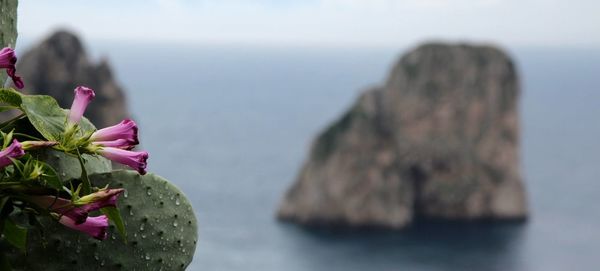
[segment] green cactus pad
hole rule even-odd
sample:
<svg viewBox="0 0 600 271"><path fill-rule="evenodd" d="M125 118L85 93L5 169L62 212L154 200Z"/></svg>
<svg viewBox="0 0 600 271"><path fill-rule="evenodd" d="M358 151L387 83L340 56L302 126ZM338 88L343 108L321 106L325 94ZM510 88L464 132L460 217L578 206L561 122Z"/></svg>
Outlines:
<svg viewBox="0 0 600 271"><path fill-rule="evenodd" d="M60 178L65 182L75 179L79 179L81 176L81 169L77 156L72 156L58 151L50 150L41 151L34 154L36 158L45 162L52 166L57 172ZM112 171L112 166L111 162L103 157L84 154L82 156L85 162L86 171L89 175L101 173L107 173Z"/></svg>
<svg viewBox="0 0 600 271"><path fill-rule="evenodd" d="M17 35L17 25L16 27L17 19L17 0L0 0L0 48L8 47L15 48L15 46ZM7 76L5 72L1 72L0 75L0 87L3 86Z"/></svg>
<svg viewBox="0 0 600 271"><path fill-rule="evenodd" d="M109 237L106 241L98 241L84 234L67 229L51 221L45 232L46 248L43 247L38 234L31 233L28 242L27 255L14 251L10 256L14 270L184 270L192 260L197 240L197 227L195 215L189 202L181 191L164 179L151 173L141 177L137 172L124 170L90 176L93 185L102 187L108 184L113 188L124 188L128 191L119 198L119 208L124 221L127 234L127 244L122 239L112 225Z"/></svg>

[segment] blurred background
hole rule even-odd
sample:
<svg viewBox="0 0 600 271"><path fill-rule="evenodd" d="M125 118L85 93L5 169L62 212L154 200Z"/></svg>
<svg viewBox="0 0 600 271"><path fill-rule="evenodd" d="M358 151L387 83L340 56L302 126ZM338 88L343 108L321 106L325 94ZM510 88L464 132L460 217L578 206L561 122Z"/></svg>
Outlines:
<svg viewBox="0 0 600 271"><path fill-rule="evenodd" d="M140 125L142 147L150 152L149 169L177 184L191 199L200 225L198 246L190 270L587 270L595 268L600 247L600 196L600 143L600 25L598 1L530 0L404 0L246 0L195 1L185 0L129 1L52 1L31 0L19 2L17 51L22 54L61 28L76 34L81 40L91 62L106 61L118 85L125 91L127 110ZM333 229L310 229L276 221L275 214L286 192L293 183L316 135L346 111L366 88L383 84L399 57L424 41L494 43L507 51L516 64L522 91L518 102L521 131L520 165L527 194L530 215L527 223L437 223L414 226L401 231Z"/></svg>

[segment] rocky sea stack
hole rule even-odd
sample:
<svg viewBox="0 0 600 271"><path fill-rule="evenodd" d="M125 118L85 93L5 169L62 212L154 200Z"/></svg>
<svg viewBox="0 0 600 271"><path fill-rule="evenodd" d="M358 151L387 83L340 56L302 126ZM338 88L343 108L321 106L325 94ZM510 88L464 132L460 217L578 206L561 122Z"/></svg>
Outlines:
<svg viewBox="0 0 600 271"><path fill-rule="evenodd" d="M104 59L98 63L92 63L78 37L68 31L58 31L25 53L17 62L17 70L24 80L25 86L24 92L28 94L43 94L55 97L62 108L69 108L73 99L73 91L77 85L84 85L94 89L97 95L94 102L89 107L86 113L86 117L99 127L104 127L116 124L123 119L129 117L124 91L116 82L112 74L109 64Z"/></svg>
<svg viewBox="0 0 600 271"><path fill-rule="evenodd" d="M514 64L506 54L493 46L451 45L433 43L418 47L402 57L392 71L385 85L366 91L350 110L318 136L314 142L310 154L295 183L288 191L278 211L278 218L307 225L339 225L402 228L419 218L457 220L521 220L527 217L526 195L520 172L519 145L519 116L518 112L519 84Z"/></svg>

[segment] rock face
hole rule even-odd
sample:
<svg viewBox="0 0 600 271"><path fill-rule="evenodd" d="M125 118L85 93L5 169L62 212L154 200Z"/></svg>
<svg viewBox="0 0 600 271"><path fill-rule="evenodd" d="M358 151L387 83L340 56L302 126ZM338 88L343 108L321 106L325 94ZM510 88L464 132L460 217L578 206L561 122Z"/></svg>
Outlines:
<svg viewBox="0 0 600 271"><path fill-rule="evenodd" d="M514 64L502 51L489 46L426 44L406 54L393 69L384 86L366 91L349 111L318 136L312 147L310 154L295 183L286 194L278 213L280 219L311 225L379 226L393 228L402 228L418 218L458 220L501 219L524 219L527 215L526 197L520 174L519 149L519 120L518 111L519 86Z"/></svg>
<svg viewBox="0 0 600 271"><path fill-rule="evenodd" d="M47 39L27 52L18 59L17 70L24 80L25 86L24 92L28 94L44 94L53 96L63 108L70 108L73 98L73 91L76 86L83 85L90 87L96 91L96 97L84 114L98 127L104 127L116 124L129 116L124 91L115 81L108 63L104 60L97 64L91 62L86 53L81 42L75 35L65 31L60 31L53 34Z"/></svg>

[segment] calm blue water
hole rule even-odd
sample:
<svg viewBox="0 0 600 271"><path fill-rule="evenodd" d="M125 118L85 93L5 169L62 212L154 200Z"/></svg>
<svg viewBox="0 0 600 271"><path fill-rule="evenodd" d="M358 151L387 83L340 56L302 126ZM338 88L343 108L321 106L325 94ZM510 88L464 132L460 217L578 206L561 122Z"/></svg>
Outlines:
<svg viewBox="0 0 600 271"><path fill-rule="evenodd" d="M276 208L284 192L294 179L314 135L351 105L362 88L382 82L393 62L403 50L379 50L281 49L272 48L155 46L136 44L114 44L94 46L93 50L109 56L119 79L129 92L132 111L141 124L142 145L151 153L150 170L170 179L185 191L194 205L200 225L198 248L190 270L345 270L587 270L597 268L600 236L600 51L516 49L512 51L521 71L524 89L521 104L523 135L522 152L525 178L529 192L532 217L526 225L425 225L402 232L344 232L310 231L291 225L278 223L274 218Z"/></svg>

